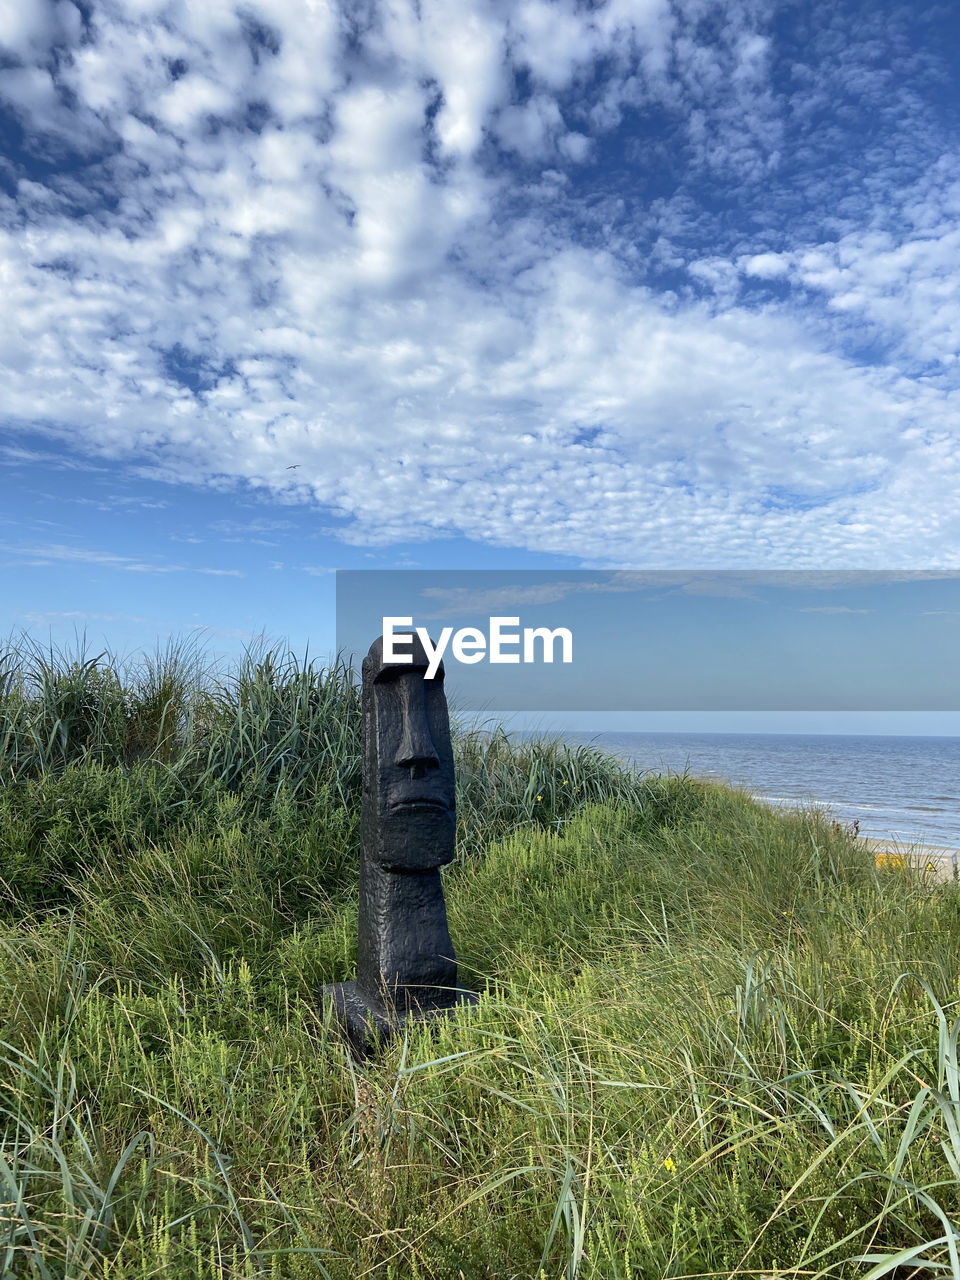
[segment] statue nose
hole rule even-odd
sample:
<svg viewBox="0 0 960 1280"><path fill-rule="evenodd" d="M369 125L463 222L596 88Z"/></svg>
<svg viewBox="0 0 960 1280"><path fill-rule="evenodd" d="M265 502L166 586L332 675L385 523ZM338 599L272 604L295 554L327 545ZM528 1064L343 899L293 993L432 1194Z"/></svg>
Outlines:
<svg viewBox="0 0 960 1280"><path fill-rule="evenodd" d="M438 767L439 759L428 734L421 733L405 732L402 739L395 758L396 765L409 769L418 766L428 768Z"/></svg>
<svg viewBox="0 0 960 1280"><path fill-rule="evenodd" d="M399 681L402 712L402 731L401 740L394 759L397 766L404 768L435 768L439 766L439 758L433 743L427 720L422 678L413 675L401 677Z"/></svg>

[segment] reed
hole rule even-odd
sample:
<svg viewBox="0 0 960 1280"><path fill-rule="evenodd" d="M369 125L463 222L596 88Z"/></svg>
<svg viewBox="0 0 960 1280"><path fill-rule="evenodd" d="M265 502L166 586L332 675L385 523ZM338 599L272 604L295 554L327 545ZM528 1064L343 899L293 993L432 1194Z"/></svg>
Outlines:
<svg viewBox="0 0 960 1280"><path fill-rule="evenodd" d="M350 976L355 966L358 714L355 683L347 669L262 652L226 674L185 652L136 677L114 660L43 655L44 665L4 666L0 863L6 884L0 935L0 1275L77 1280L213 1277L633 1280L637 1277L960 1277L960 898L955 884L931 884L911 868L889 875L852 835L816 814L777 814L735 790L685 777L640 776L591 748L512 739L494 726L457 731L461 825L458 861L444 872L461 977L485 998L431 1032L413 1028L374 1063L353 1064L315 998L320 985Z"/></svg>

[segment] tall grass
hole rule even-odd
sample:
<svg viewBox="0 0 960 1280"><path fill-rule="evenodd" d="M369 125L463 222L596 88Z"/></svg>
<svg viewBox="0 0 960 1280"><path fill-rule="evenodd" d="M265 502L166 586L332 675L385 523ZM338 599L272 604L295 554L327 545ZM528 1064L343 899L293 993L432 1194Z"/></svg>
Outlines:
<svg viewBox="0 0 960 1280"><path fill-rule="evenodd" d="M331 780L351 796L359 775L359 705L357 684L349 667L339 660L326 667L281 650L250 650L234 670L221 671L190 641L171 642L165 651L124 662L107 652L89 656L83 642L78 653L42 648L26 638L0 655L0 776L12 781L55 773L72 763L94 763L125 770L140 762L169 766L186 789L198 790L210 784L236 790L240 785L269 797L282 785L292 792Z"/></svg>
<svg viewBox="0 0 960 1280"><path fill-rule="evenodd" d="M3 690L0 861L7 884L0 948L0 1276L80 1280L202 1277L634 1280L638 1277L960 1277L960 893L908 869L882 871L855 839L815 814L777 815L735 790L690 779L634 775L601 753L554 742L514 742L497 729L457 733L461 857L444 875L461 979L483 993L482 1002L429 1033L413 1028L375 1062L353 1063L315 997L320 985L352 975L356 961L356 812L359 729L355 685L349 672L263 652L224 675L181 649L171 673L63 655L41 667L8 662Z"/></svg>
<svg viewBox="0 0 960 1280"><path fill-rule="evenodd" d="M357 673L340 659L326 665L278 649L252 649L233 669L221 670L190 642L176 642L154 655L125 663L110 654L45 650L26 640L0 657L0 779L8 785L0 796L0 886L29 902L63 898L67 883L91 857L129 857L176 826L216 836L225 806L238 820L264 829L264 840L297 883L296 867L307 868L326 888L341 883L348 845L356 858L356 816L361 786L361 716ZM546 739L516 744L502 731L453 726L458 787L459 849L461 858L520 826L559 826L587 802L637 800L643 785L635 773L602 752ZM304 852L305 837L312 848L333 842L335 855L326 870Z"/></svg>

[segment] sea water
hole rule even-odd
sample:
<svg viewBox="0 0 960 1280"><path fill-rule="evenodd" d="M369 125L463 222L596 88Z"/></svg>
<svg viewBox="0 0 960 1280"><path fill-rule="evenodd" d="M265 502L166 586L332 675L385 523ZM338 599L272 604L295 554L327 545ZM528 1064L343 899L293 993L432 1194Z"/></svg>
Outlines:
<svg viewBox="0 0 960 1280"><path fill-rule="evenodd" d="M590 741L631 761L639 768L659 772L684 773L732 782L770 804L792 806L819 804L845 825L858 821L861 835L875 838L960 848L960 737L687 733L631 733L565 734L576 741Z"/></svg>

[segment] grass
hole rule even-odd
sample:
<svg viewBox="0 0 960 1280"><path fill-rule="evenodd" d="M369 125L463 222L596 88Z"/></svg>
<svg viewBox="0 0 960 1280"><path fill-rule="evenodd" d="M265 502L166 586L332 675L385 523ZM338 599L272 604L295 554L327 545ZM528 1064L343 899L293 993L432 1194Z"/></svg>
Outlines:
<svg viewBox="0 0 960 1280"><path fill-rule="evenodd" d="M512 740L501 731L457 731L460 857L444 876L462 980L485 997L430 1034L414 1029L372 1064L354 1064L315 999L318 987L354 972L359 719L353 674L274 653L253 654L233 673L217 673L184 645L131 670L109 658L40 653L22 646L1 663L0 931L0 1276L119 1280L156 1276L574 1280L717 1276L960 1276L960 897L954 884L930 886L908 868L881 868L863 844L816 814L776 814L734 790L685 778L638 776L591 748Z"/></svg>

